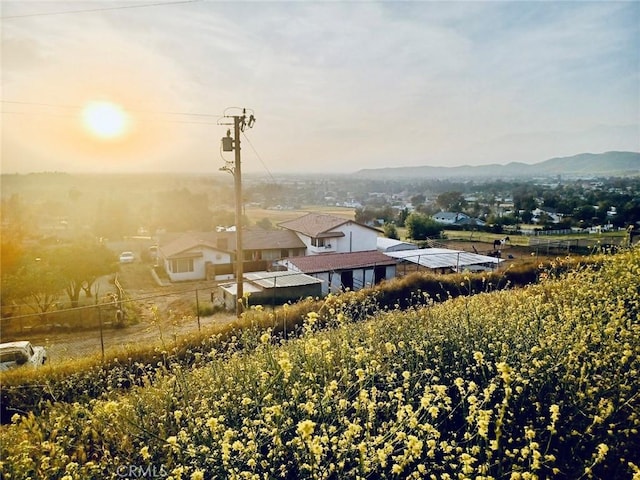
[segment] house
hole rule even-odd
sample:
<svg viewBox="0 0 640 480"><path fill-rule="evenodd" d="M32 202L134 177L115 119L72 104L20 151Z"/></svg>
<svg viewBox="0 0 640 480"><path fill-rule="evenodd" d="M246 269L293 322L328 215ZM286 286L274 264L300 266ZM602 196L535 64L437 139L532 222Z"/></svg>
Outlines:
<svg viewBox="0 0 640 480"><path fill-rule="evenodd" d="M532 215L532 223L538 224L546 217L551 223L556 224L560 223L562 219L562 215L557 213L555 210L549 209L545 209L537 208L531 211Z"/></svg>
<svg viewBox="0 0 640 480"><path fill-rule="evenodd" d="M472 226L483 226L487 223L477 218L470 217L470 216L464 213L458 212L446 212L442 211L433 215L432 217L434 221L447 225Z"/></svg>
<svg viewBox="0 0 640 480"><path fill-rule="evenodd" d="M376 228L364 225L348 219L325 214L310 213L299 218L279 223L280 227L295 233L305 245L307 255L317 255L331 253L344 253L377 250L377 237L382 231Z"/></svg>
<svg viewBox="0 0 640 480"><path fill-rule="evenodd" d="M470 217L463 213L441 211L437 213L432 216L433 220L440 223L450 225L455 224L464 219L469 219Z"/></svg>
<svg viewBox="0 0 640 480"><path fill-rule="evenodd" d="M212 232L203 232L201 233L187 233L176 237L160 238L157 252L159 265L163 266L171 281L201 280L211 278L231 278L233 271L233 262L236 254L229 247L234 235L226 232L222 233Z"/></svg>
<svg viewBox="0 0 640 480"><path fill-rule="evenodd" d="M384 252L411 250L419 248L415 244L394 239L383 237L377 237L377 250Z"/></svg>
<svg viewBox="0 0 640 480"><path fill-rule="evenodd" d="M322 287L322 295L348 289L356 290L373 285L396 276L396 260L376 250L358 252L338 253L297 257L280 260L279 264L294 272L301 272L323 280Z"/></svg>
<svg viewBox="0 0 640 480"><path fill-rule="evenodd" d="M172 281L216 279L221 280L232 278L235 272L236 250L236 232L194 232L166 236L160 239L158 247L158 260ZM277 259L303 255L307 247L296 235L288 231L275 231L253 228L243 231L243 251L244 257L243 272L265 270Z"/></svg>
<svg viewBox="0 0 640 480"><path fill-rule="evenodd" d="M246 273L243 277L243 293L248 295L247 301L249 305L279 305L290 301L294 302L302 298L321 296L321 289L322 280L302 273L283 271L261 272ZM227 283L219 286L216 291L214 301L222 305L228 310L235 310L237 300L237 283Z"/></svg>

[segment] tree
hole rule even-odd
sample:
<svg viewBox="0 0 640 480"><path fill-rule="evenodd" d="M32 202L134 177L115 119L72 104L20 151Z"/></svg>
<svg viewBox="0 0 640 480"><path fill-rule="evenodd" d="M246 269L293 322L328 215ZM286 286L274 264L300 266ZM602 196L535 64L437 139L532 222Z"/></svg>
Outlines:
<svg viewBox="0 0 640 480"><path fill-rule="evenodd" d="M397 225L401 227L405 227L406 218L408 217L409 213L409 209L406 207L399 211L398 216Z"/></svg>
<svg viewBox="0 0 640 480"><path fill-rule="evenodd" d="M373 209L361 208L356 208L355 212L355 216L354 218L356 222L363 224L367 224L372 221L375 217L375 213Z"/></svg>
<svg viewBox="0 0 640 480"><path fill-rule="evenodd" d="M455 212L461 212L466 206L466 202L462 193L455 191L453 192L446 192L438 195L436 202L443 210Z"/></svg>
<svg viewBox="0 0 640 480"><path fill-rule="evenodd" d="M85 241L54 248L49 253L49 263L60 272L65 281L65 290L71 302L72 307L78 307L80 293L84 290L88 297L92 296L91 289L98 277L114 272L116 268L116 256L102 244Z"/></svg>
<svg viewBox="0 0 640 480"><path fill-rule="evenodd" d="M385 223L383 227L385 237L392 239L399 240L399 237L397 229L395 224L391 223Z"/></svg>
<svg viewBox="0 0 640 480"><path fill-rule="evenodd" d="M269 218L266 217L261 220L255 223L257 224L255 225L265 230L274 230L273 224Z"/></svg>
<svg viewBox="0 0 640 480"><path fill-rule="evenodd" d="M413 196L409 199L413 207L416 208L421 205L425 203L427 197L423 194L418 194Z"/></svg>
<svg viewBox="0 0 640 480"><path fill-rule="evenodd" d="M46 321L46 314L52 310L64 289L66 282L60 271L45 260L38 258L31 258L23 264L16 273L3 276L2 289L3 302L12 301L25 304L28 308L38 314L43 322Z"/></svg>
<svg viewBox="0 0 640 480"><path fill-rule="evenodd" d="M578 208L574 214L574 219L579 222L583 226L591 226L593 222L593 218L595 217L596 211L594 207L590 205L584 205Z"/></svg>
<svg viewBox="0 0 640 480"><path fill-rule="evenodd" d="M183 188L183 189L160 193L157 197L157 201L156 216L153 223L154 225L163 227L170 231L178 232L192 230L208 230L212 228L212 213L209 209L209 201L207 195L203 193L197 194L192 193L189 189Z"/></svg>
<svg viewBox="0 0 640 480"><path fill-rule="evenodd" d="M444 228L443 225L424 215L419 213L413 212L406 219L405 224L407 231L408 237L415 240L423 240L429 237L436 237L440 235Z"/></svg>

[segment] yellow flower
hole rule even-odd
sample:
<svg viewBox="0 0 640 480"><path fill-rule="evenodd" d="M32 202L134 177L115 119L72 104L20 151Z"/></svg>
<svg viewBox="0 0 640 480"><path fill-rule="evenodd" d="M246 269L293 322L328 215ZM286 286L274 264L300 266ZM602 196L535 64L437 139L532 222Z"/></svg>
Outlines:
<svg viewBox="0 0 640 480"><path fill-rule="evenodd" d="M145 446L140 449L140 454L144 460L148 460L149 459L151 455L149 453L149 447L147 446Z"/></svg>
<svg viewBox="0 0 640 480"><path fill-rule="evenodd" d="M204 478L204 472L200 470L196 470L191 474L190 479L191 480L203 480Z"/></svg>
<svg viewBox="0 0 640 480"><path fill-rule="evenodd" d="M303 439L307 439L313 434L316 423L310 420L304 420L299 423L297 428L297 432Z"/></svg>
<svg viewBox="0 0 640 480"><path fill-rule="evenodd" d="M484 359L483 353L479 351L475 351L473 355L474 360L479 364L482 364Z"/></svg>
<svg viewBox="0 0 640 480"><path fill-rule="evenodd" d="M603 443L598 444L597 460L598 462L602 461L608 452L609 449L607 445Z"/></svg>

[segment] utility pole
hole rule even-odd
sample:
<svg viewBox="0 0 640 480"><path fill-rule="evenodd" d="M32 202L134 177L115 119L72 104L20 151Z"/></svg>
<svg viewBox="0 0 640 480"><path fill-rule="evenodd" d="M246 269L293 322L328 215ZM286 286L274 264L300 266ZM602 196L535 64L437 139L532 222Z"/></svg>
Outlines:
<svg viewBox="0 0 640 480"><path fill-rule="evenodd" d="M242 229L242 193L240 132L243 132L246 127L252 128L255 122L255 117L251 113L247 119L246 110L244 108L241 115L228 116L226 115L222 118L233 118L234 136L232 139L230 130L227 131L227 136L222 138L222 149L224 152L231 151L235 151L235 161L231 167L232 162L228 162L221 170L230 172L234 178L235 202L236 254L236 313L238 318L241 316L243 308L243 263L244 259ZM230 123L218 123L224 125L230 125Z"/></svg>

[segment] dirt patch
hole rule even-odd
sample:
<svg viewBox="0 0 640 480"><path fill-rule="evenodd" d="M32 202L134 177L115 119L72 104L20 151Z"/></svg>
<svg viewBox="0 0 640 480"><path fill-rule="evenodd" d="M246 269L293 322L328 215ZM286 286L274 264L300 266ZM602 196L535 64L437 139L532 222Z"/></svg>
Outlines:
<svg viewBox="0 0 640 480"><path fill-rule="evenodd" d="M161 286L152 278L150 265L138 262L121 266L118 278L125 292L125 327L116 327L114 308L104 306L102 330L97 323L94 328L79 329L56 328L48 332L37 332L23 333L21 338L46 347L49 361L55 363L70 359L99 355L104 351L144 345L153 345L163 348L169 348L182 337L214 325L230 323L236 320L235 313L219 313L198 319L196 307L197 301L203 306L210 302L210 292L215 285L211 282L191 282L177 285ZM99 292L100 299L117 292L112 275L100 279Z"/></svg>

